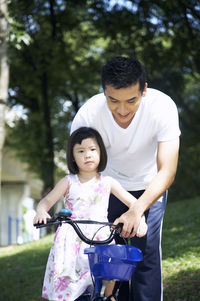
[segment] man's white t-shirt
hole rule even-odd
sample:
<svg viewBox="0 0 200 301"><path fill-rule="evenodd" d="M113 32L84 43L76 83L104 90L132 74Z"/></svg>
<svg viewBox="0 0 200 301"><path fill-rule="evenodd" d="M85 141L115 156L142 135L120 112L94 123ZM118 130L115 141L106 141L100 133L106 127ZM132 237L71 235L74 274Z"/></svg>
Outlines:
<svg viewBox="0 0 200 301"><path fill-rule="evenodd" d="M115 121L111 112L108 107L105 95L102 93L94 96L87 101L79 110L72 123L71 132L82 126L87 126L96 129L101 135L105 144L108 156L108 162L104 174L108 175L118 180L126 190L131 191L144 190L157 172L156 155L158 142L163 141L169 141L177 138L180 134L177 107L171 98L165 94L157 90L148 88L146 95L142 98L138 109L130 125L125 129L121 128Z"/></svg>

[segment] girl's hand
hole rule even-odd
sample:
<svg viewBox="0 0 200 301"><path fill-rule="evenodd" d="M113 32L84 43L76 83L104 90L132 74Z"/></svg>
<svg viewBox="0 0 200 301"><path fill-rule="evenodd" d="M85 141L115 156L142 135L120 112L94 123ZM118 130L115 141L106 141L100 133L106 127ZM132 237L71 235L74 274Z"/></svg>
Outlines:
<svg viewBox="0 0 200 301"><path fill-rule="evenodd" d="M145 221L145 216L143 215L140 222L139 226L137 230L136 236L138 237L142 237L146 235L148 228L148 227Z"/></svg>
<svg viewBox="0 0 200 301"><path fill-rule="evenodd" d="M51 218L51 216L47 213L49 212L43 211L41 212L37 212L35 218L34 216L33 224L43 223L42 222L45 224L47 223L47 218Z"/></svg>

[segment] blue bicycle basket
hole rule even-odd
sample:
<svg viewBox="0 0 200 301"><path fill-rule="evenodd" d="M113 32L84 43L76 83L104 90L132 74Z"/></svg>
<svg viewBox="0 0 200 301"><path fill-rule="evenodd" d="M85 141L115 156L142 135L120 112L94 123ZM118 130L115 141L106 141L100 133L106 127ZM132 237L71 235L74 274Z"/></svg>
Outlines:
<svg viewBox="0 0 200 301"><path fill-rule="evenodd" d="M84 253L88 255L90 269L95 279L117 279L125 281L128 281L131 277L135 269L137 262L142 260L142 252L137 248L132 246L126 245L100 245L84 249Z"/></svg>

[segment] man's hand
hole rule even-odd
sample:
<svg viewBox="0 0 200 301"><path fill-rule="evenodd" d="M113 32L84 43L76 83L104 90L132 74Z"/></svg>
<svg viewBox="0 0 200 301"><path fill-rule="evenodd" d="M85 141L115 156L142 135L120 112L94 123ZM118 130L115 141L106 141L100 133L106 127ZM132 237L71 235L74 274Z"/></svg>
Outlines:
<svg viewBox="0 0 200 301"><path fill-rule="evenodd" d="M118 218L114 221L114 225L116 225L120 223L123 223L123 228L121 233L123 237L127 238L128 237L134 237L137 233L141 220L141 213L139 213L136 206L133 206L137 203L134 203L128 211L123 214Z"/></svg>

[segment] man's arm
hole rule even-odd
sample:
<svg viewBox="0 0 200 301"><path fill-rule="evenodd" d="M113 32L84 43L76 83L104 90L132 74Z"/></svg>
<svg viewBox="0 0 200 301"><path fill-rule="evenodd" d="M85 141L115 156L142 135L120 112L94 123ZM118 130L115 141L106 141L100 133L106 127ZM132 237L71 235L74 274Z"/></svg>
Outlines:
<svg viewBox="0 0 200 301"><path fill-rule="evenodd" d="M147 187L145 191L141 196L136 202L132 204L128 211L115 220L114 224L122 223L124 224L122 234L125 237L131 236L132 237L136 234L141 218L145 211L151 207L163 194L170 186L174 180L177 168L179 148L179 138L171 141L162 142L158 142L157 163L158 172ZM130 234L133 228L134 229L131 235Z"/></svg>

